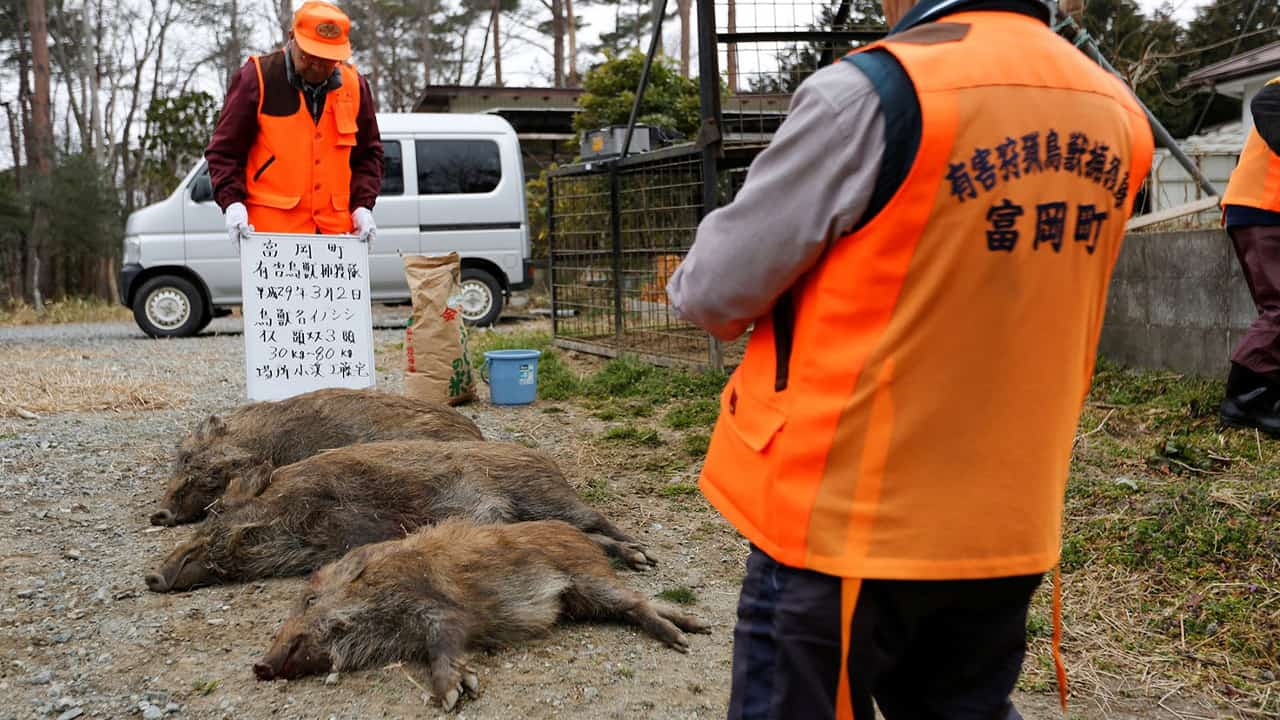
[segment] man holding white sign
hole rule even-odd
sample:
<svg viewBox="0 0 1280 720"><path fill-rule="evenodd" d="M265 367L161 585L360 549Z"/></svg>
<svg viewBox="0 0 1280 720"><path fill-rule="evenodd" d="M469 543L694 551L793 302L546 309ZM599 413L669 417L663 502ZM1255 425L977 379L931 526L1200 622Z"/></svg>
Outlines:
<svg viewBox="0 0 1280 720"><path fill-rule="evenodd" d="M381 182L383 157L372 92L350 63L350 19L332 3L308 0L295 12L289 41L283 50L250 58L233 79L206 155L216 201L224 211L229 238L241 255L241 270L248 397L252 400L274 400L326 387L362 388L374 385L371 309L369 299L368 244L377 232L372 213Z"/></svg>

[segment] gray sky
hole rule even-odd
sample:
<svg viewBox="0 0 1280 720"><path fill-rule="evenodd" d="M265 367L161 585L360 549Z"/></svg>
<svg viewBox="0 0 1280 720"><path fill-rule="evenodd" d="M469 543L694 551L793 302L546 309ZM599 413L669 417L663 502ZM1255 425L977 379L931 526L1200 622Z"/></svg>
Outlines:
<svg viewBox="0 0 1280 720"><path fill-rule="evenodd" d="M504 44L504 80L507 85L545 85L551 72L551 59L547 52L532 45L529 41L548 43L527 30L521 31L508 24L506 29L526 38L509 37ZM578 36L580 68L584 70L594 59L581 49L596 43L600 32L613 29L615 8L598 5L580 5L578 9L586 25ZM809 6L781 2L771 5L748 5L739 11L739 24L753 24L752 8L768 9L771 22L784 26L803 25L808 18L799 17ZM1197 8L1210 0L1136 0L1145 12L1151 12L1167 2L1174 8L1176 16L1185 21L1191 18ZM664 43L668 53L679 50L679 21L671 17L664 25ZM207 38L200 37L198 29L186 43L176 43L169 49L170 57L181 52L196 53ZM11 69L0 71L0 99L12 99L16 92L16 82ZM221 81L210 68L196 79L195 85L221 95ZM64 88L55 86L55 101L61 108L55 113L60 119L65 112L61 107L66 102ZM11 161L6 142L0 144L0 167L9 165ZM474 49L480 45L482 26L474 31L467 44ZM268 44L265 35L270 29L268 22L256 30L264 35L257 44ZM748 73L752 57L740 56L743 71ZM539 0L525 0L524 5L532 8L540 6ZM623 12L632 11L633 3L625 1ZM486 72L485 82L492 82L492 69ZM142 5L141 0L125 0L127 4ZM696 69L696 38L692 44ZM266 4L266 0L255 0L251 5ZM668 0L669 8L673 8L677 0ZM300 4L301 0L294 0L294 6Z"/></svg>
<svg viewBox="0 0 1280 720"><path fill-rule="evenodd" d="M1175 16L1184 22L1192 19L1197 8L1207 3L1210 0L1138 0L1138 3L1144 12L1149 14L1166 3L1172 5L1175 10Z"/></svg>

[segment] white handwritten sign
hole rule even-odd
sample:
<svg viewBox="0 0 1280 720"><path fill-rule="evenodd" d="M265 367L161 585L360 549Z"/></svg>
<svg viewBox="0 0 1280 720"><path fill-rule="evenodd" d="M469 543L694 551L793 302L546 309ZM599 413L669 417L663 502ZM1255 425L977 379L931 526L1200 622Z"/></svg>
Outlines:
<svg viewBox="0 0 1280 720"><path fill-rule="evenodd" d="M352 237L284 234L255 234L241 244L241 267L248 398L252 400L277 400L325 387L364 388L375 384L367 245Z"/></svg>

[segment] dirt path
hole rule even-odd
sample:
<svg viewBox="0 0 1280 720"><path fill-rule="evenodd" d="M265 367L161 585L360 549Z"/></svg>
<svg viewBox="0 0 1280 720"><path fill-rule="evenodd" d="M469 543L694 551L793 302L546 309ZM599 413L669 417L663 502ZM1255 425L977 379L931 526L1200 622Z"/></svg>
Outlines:
<svg viewBox="0 0 1280 720"><path fill-rule="evenodd" d="M163 596L146 591L142 576L190 530L153 528L146 519L161 494L171 451L197 419L233 406L243 397L242 337L210 334L183 341L147 341L129 324L88 326L0 329L0 366L22 369L24 358L38 358L49 370L82 383L82 394L107 393L92 380L110 381L109 393L171 399L141 403L154 409L55 413L34 420L0 416L0 683L0 718L352 718L444 716L422 700L422 668L408 665L286 683L257 683L250 670L293 601L302 580L284 579ZM490 438L523 442L553 453L580 492L615 521L650 544L662 562L657 571L623 577L629 585L651 596L668 589L687 586L697 598L690 611L713 624L713 635L691 636L692 652L683 656L628 627L598 624L562 625L548 637L474 658L482 683L480 698L462 704L457 718L723 718L728 691L734 609L746 547L700 496L659 492L664 484L693 481L697 467L663 464L660 452L648 459L597 440L608 425L570 402L502 409L480 402L465 408ZM1071 716L1091 718L1176 718L1148 697L1104 709L1081 697ZM1053 695L1035 694L1018 697L1027 718L1060 718ZM381 346L397 342L400 331L385 328L374 335ZM398 371L379 376L380 388L399 391ZM224 318L212 330L235 330L235 321ZM66 391L66 383L47 387L47 394ZM1209 710L1183 717L1217 717Z"/></svg>

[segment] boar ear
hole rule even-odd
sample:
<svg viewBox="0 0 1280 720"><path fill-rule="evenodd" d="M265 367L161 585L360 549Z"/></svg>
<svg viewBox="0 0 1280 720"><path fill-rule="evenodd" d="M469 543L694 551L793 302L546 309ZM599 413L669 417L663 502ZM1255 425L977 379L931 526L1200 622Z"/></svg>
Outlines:
<svg viewBox="0 0 1280 720"><path fill-rule="evenodd" d="M233 526L228 529L229 535L229 545L234 547L239 546L260 544L267 529L267 525L252 524L242 524Z"/></svg>
<svg viewBox="0 0 1280 720"><path fill-rule="evenodd" d="M223 495L226 502L249 500L260 495L270 485L272 476L275 469L269 462L259 464L246 469L232 479Z"/></svg>
<svg viewBox="0 0 1280 720"><path fill-rule="evenodd" d="M372 553L372 546L364 545L351 551L336 564L333 569L332 580L344 584L351 583L360 578L367 568L369 559Z"/></svg>
<svg viewBox="0 0 1280 720"><path fill-rule="evenodd" d="M362 610L362 606L348 606L335 611L328 619L331 629L341 632L346 632L355 624L356 618Z"/></svg>
<svg viewBox="0 0 1280 720"><path fill-rule="evenodd" d="M209 440L222 435L226 435L227 427L224 421L218 415L211 415L200 423L195 432L196 437L201 440Z"/></svg>

